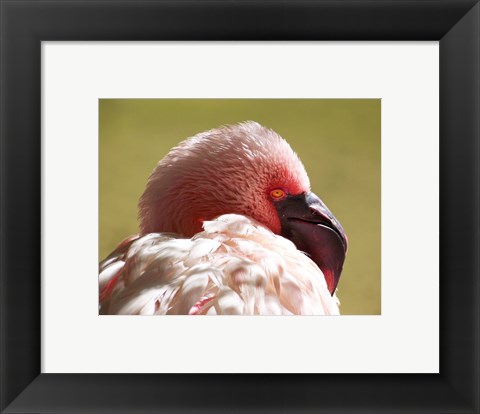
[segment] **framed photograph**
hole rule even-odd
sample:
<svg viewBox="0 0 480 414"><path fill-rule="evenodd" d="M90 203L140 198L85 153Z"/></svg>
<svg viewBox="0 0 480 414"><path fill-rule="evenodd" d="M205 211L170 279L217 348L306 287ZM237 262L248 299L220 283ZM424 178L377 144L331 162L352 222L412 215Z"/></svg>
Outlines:
<svg viewBox="0 0 480 414"><path fill-rule="evenodd" d="M414 2L231 2L39 1L33 2L2 1L1 156L1 412L270 412L479 412L479 284L478 267L479 181L479 6L476 1ZM315 238L343 248L326 253L299 240L305 225L294 236L265 216L237 208L233 213L253 216L257 224L291 239L292 246L307 252L325 276L324 288L329 300L340 298L339 316L317 316L327 312L294 306L238 305L236 313L271 315L299 313L311 316L191 316L228 313L209 287L181 306L178 299L164 311L169 316L133 316L161 313L162 300L136 307L111 295L117 273L98 273L98 265L123 239L139 231L136 207L140 198L140 232L173 231L146 214L144 188L158 161L164 158L171 169L188 143L167 155L177 143L202 132L205 139L231 134L250 155L249 133L289 143L259 150L267 158L289 153L280 163L295 165L293 150L302 161L295 184L301 195L314 190L329 208L326 230L315 227ZM180 219L183 205L196 205L192 228L219 224L200 203L210 176L199 168L194 186L183 193L194 198L173 208ZM282 218L293 187L275 184L264 195ZM201 157L212 161L203 170L214 171L221 164L212 147ZM228 168L217 174L218 188L229 187ZM244 195L255 181L250 177L246 188L238 181L232 186ZM330 274L326 258L338 269ZM231 206L226 196L215 199ZM189 234L181 224L177 233ZM190 165L179 166L182 175Z"/></svg>

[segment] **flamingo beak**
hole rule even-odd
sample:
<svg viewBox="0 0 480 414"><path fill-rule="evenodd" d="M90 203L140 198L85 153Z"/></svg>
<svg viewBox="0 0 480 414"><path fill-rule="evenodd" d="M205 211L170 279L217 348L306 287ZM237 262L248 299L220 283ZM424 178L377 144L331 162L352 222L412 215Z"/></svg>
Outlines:
<svg viewBox="0 0 480 414"><path fill-rule="evenodd" d="M298 249L304 252L314 261L324 274L329 292L333 295L337 286L342 270L347 250L348 241L343 228L320 198L313 193L309 192L293 196L288 196L282 200L274 202L281 224L281 235L292 241Z"/></svg>

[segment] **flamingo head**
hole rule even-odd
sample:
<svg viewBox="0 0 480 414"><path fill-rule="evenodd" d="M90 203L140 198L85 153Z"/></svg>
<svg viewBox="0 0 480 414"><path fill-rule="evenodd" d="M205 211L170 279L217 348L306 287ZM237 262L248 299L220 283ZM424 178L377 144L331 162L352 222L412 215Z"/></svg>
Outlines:
<svg viewBox="0 0 480 414"><path fill-rule="evenodd" d="M151 175L139 203L140 232L144 234L156 232L174 232L190 237L202 230L203 222L224 214L238 214L248 216L263 224L273 232L289 239L301 250L308 254L324 273L330 293L334 293L341 273L347 248L347 239L342 227L322 201L310 191L310 182L304 166L286 141L273 131L250 121L241 124L226 126L198 134L184 141L170 151L157 165Z"/></svg>

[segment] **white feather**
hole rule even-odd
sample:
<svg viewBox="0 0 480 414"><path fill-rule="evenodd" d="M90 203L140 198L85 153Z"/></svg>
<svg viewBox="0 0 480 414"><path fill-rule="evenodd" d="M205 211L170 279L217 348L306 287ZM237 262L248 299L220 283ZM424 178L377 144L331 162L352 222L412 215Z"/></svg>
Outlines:
<svg viewBox="0 0 480 414"><path fill-rule="evenodd" d="M100 310L102 314L213 314L284 315L292 314L317 315L339 315L338 300L330 295L322 272L306 255L296 249L293 243L275 234L256 221L244 216L229 214L204 223L204 231L189 239L165 233L154 233L128 239L100 265Z"/></svg>

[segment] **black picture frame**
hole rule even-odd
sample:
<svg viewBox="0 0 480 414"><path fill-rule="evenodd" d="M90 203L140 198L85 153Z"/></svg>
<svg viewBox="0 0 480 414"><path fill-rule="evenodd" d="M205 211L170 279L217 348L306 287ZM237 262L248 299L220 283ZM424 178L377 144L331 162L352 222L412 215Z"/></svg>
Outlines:
<svg viewBox="0 0 480 414"><path fill-rule="evenodd" d="M1 408L2 413L166 412L429 412L479 413L479 395L479 223L480 7L478 0L404 1L393 0L227 1L181 1L1 0L1 102L0 193L1 359ZM88 40L92 41L131 40L383 40L440 41L440 374L335 374L258 375L248 374L223 375L85 374L42 374L40 370L41 350L40 306L41 270L41 42L48 40ZM421 216L414 225L421 225Z"/></svg>

